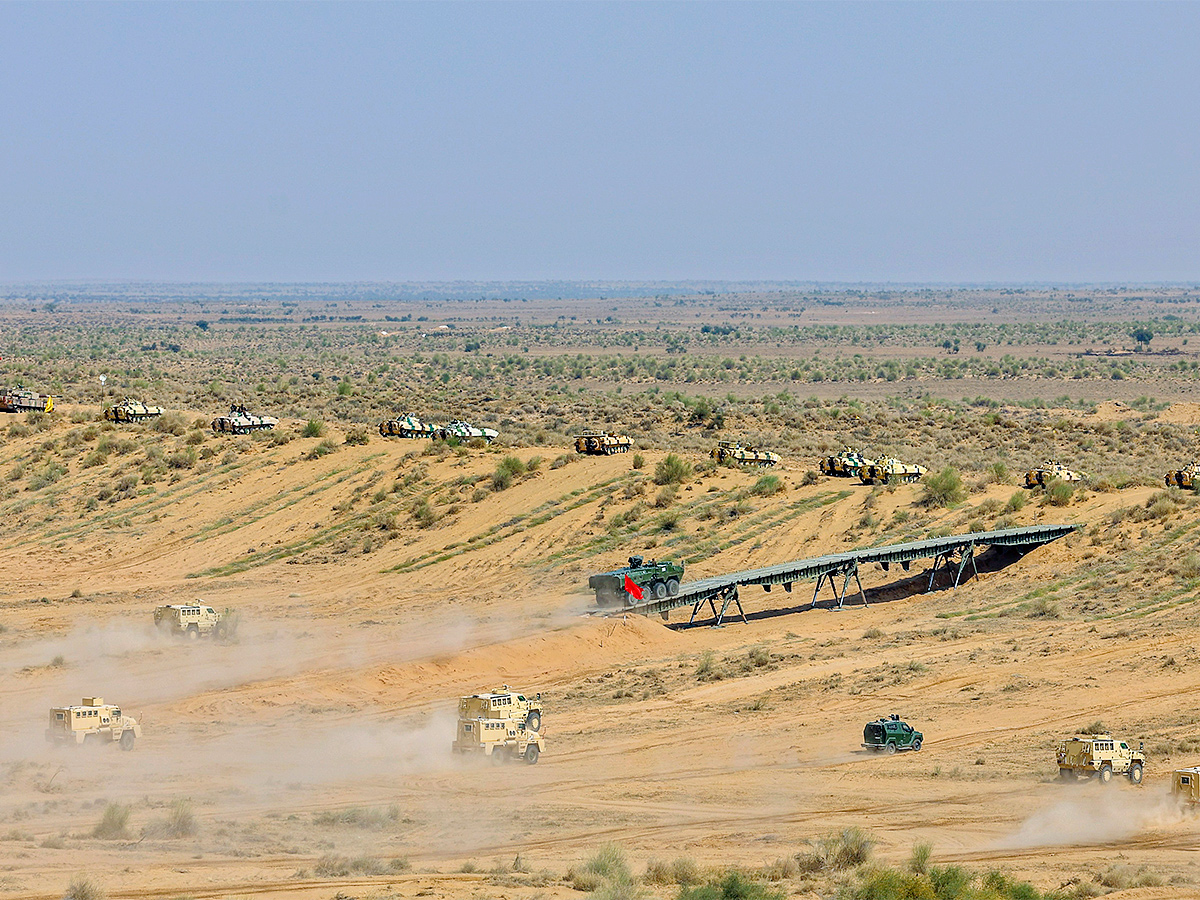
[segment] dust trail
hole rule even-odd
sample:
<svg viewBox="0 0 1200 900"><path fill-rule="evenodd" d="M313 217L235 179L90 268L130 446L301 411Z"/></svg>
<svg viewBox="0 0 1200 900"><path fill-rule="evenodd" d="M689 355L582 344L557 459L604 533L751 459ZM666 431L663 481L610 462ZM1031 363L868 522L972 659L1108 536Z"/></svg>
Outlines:
<svg viewBox="0 0 1200 900"><path fill-rule="evenodd" d="M1164 827L1183 821L1183 813L1178 803L1168 794L1094 784L1078 786L1068 785L1063 788L1072 795L1059 800L1037 811L1022 823L1014 833L1000 840L994 845L994 849L1014 849L1108 842L1125 838L1146 830Z"/></svg>

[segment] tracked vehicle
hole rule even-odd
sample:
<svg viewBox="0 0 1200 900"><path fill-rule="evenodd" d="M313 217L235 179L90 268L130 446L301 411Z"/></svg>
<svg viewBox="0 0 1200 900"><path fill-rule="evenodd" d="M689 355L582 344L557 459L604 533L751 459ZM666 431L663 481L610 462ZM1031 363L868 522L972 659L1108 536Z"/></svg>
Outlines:
<svg viewBox="0 0 1200 900"><path fill-rule="evenodd" d="M628 436L599 431L585 431L579 435L575 436L574 444L576 452L583 454L600 455L611 455L617 453L628 452L632 446L632 441Z"/></svg>
<svg viewBox="0 0 1200 900"><path fill-rule="evenodd" d="M378 428L380 435L386 437L419 438L433 438L438 430L436 426L424 422L412 415L380 422Z"/></svg>
<svg viewBox="0 0 1200 900"><path fill-rule="evenodd" d="M272 417L249 414L243 404L233 404L228 415L218 417L212 420L211 427L215 433L247 434L254 431L274 428L278 424L278 420Z"/></svg>
<svg viewBox="0 0 1200 900"><path fill-rule="evenodd" d="M1186 489L1191 489L1195 487L1198 468L1200 468L1200 463L1194 462L1182 469L1172 471L1167 473L1164 479L1166 487L1178 487Z"/></svg>
<svg viewBox="0 0 1200 900"><path fill-rule="evenodd" d="M677 595L684 570L684 564L666 561L645 560L640 556L630 556L629 565L610 572L591 575L587 584L595 593L597 605L601 607L629 606L643 599L661 599Z"/></svg>
<svg viewBox="0 0 1200 900"><path fill-rule="evenodd" d="M829 476L844 477L858 477L864 466L875 464L877 460L865 456L861 451L848 448L844 448L836 456L823 457L819 462L819 468L822 474Z"/></svg>
<svg viewBox="0 0 1200 900"><path fill-rule="evenodd" d="M1136 750L1131 749L1127 742L1116 740L1109 734L1079 735L1058 742L1056 756L1060 779L1067 781L1076 780L1080 777L1096 778L1103 783L1109 783L1115 775L1125 775L1132 784L1141 784L1146 760L1143 744Z"/></svg>
<svg viewBox="0 0 1200 900"><path fill-rule="evenodd" d="M477 427L463 421L455 421L439 427L436 431L436 437L442 440L456 439L464 442L478 437L490 444L498 435L498 431L492 429Z"/></svg>
<svg viewBox="0 0 1200 900"><path fill-rule="evenodd" d="M780 456L774 452L758 449L752 446L745 446L735 441L719 441L718 446L711 451L709 456L719 462L732 461L740 465L767 467L776 465L780 460Z"/></svg>
<svg viewBox="0 0 1200 900"><path fill-rule="evenodd" d="M118 706L105 703L102 697L85 697L79 706L52 708L49 713L49 726L45 732L46 740L56 745L70 744L83 745L110 743L118 743L123 750L132 750L137 738L141 738L141 729L135 719L124 715Z"/></svg>
<svg viewBox="0 0 1200 900"><path fill-rule="evenodd" d="M40 394L33 391L21 389L7 390L0 394L0 411L12 413L33 412L51 412L54 408L55 398L50 395Z"/></svg>
<svg viewBox="0 0 1200 900"><path fill-rule="evenodd" d="M155 418L163 414L161 407L149 406L142 402L126 398L121 403L105 409L104 416L106 420L116 422L140 422Z"/></svg>
<svg viewBox="0 0 1200 900"><path fill-rule="evenodd" d="M895 482L906 483L916 482L927 473L927 469L920 465L904 463L893 457L887 457L868 464L863 465L860 471L860 480L865 484L887 484Z"/></svg>
<svg viewBox="0 0 1200 900"><path fill-rule="evenodd" d="M542 706L540 692L531 699L512 691L506 685L499 691L460 697L456 735L452 745L453 752L461 754L482 754L497 763L522 759L528 764L536 764L545 744L540 733L542 722Z"/></svg>
<svg viewBox="0 0 1200 900"><path fill-rule="evenodd" d="M1077 482L1082 481L1083 477L1081 473L1068 469L1054 460L1046 464L1027 471L1025 477L1025 486L1031 488L1044 485L1055 478L1065 482Z"/></svg>

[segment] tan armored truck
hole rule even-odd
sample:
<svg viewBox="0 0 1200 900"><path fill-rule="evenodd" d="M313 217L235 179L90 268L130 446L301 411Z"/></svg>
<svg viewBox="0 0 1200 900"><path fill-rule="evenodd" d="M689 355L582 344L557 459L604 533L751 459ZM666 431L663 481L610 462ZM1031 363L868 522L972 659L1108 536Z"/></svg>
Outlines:
<svg viewBox="0 0 1200 900"><path fill-rule="evenodd" d="M167 605L156 607L154 614L155 625L160 631L193 639L203 636L211 636L219 639L228 636L228 623L223 615L215 611L212 607L200 603L190 604Z"/></svg>
<svg viewBox="0 0 1200 900"><path fill-rule="evenodd" d="M1191 767L1176 770L1173 774L1172 795L1179 801L1193 805L1200 804L1200 767Z"/></svg>
<svg viewBox="0 0 1200 900"><path fill-rule="evenodd" d="M46 740L56 745L65 744L88 745L104 743L118 743L122 749L128 751L133 749L136 738L141 737L141 729L135 719L124 715L119 707L105 703L102 697L84 697L80 706L52 708L49 713L49 726L46 732Z"/></svg>
<svg viewBox="0 0 1200 900"><path fill-rule="evenodd" d="M512 691L505 685L501 691L473 695L460 698L456 736L452 744L453 752L462 754L481 753L496 763L522 759L529 764L535 764L545 744L540 734L542 709L540 692L532 700Z"/></svg>
<svg viewBox="0 0 1200 900"><path fill-rule="evenodd" d="M1125 775L1133 785L1142 783L1145 760L1144 745L1139 745L1138 750L1132 750L1125 741L1119 741L1107 734L1092 735L1077 735L1059 742L1056 754L1060 780L1075 780L1079 777L1098 777L1102 783L1109 783L1114 775Z"/></svg>

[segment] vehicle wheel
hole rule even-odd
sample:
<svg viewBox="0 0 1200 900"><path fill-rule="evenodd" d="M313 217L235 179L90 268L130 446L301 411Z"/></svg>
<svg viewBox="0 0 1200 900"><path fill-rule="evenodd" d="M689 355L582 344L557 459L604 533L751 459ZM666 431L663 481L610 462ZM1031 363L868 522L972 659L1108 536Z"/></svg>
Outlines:
<svg viewBox="0 0 1200 900"><path fill-rule="evenodd" d="M538 746L534 744L530 744L527 748L524 755L524 759L527 764L532 765L537 763L540 753Z"/></svg>
<svg viewBox="0 0 1200 900"><path fill-rule="evenodd" d="M1133 784L1139 784L1142 782L1143 774L1143 768L1141 764L1135 763L1132 764L1128 773L1129 781Z"/></svg>
<svg viewBox="0 0 1200 900"><path fill-rule="evenodd" d="M885 745L885 751L888 755L892 755L896 754L898 749L896 744L894 742L890 742Z"/></svg>
<svg viewBox="0 0 1200 900"><path fill-rule="evenodd" d="M197 625L193 624L193 625L188 626L186 633L187 640L196 640L199 636L199 630Z"/></svg>
<svg viewBox="0 0 1200 900"><path fill-rule="evenodd" d="M922 743L921 739L915 739L912 743L912 751L920 751L922 747Z"/></svg>
<svg viewBox="0 0 1200 900"><path fill-rule="evenodd" d="M1108 784L1112 779L1112 770L1110 765L1104 765L1100 770L1098 776L1101 783Z"/></svg>
<svg viewBox="0 0 1200 900"><path fill-rule="evenodd" d="M666 583L667 591L668 595L673 597L678 595L680 586L678 579L670 578Z"/></svg>
<svg viewBox="0 0 1200 900"><path fill-rule="evenodd" d="M535 710L531 710L528 714L525 721L525 726L526 730L537 732L539 730L541 721L541 713Z"/></svg>
<svg viewBox="0 0 1200 900"><path fill-rule="evenodd" d="M660 600L666 598L668 593L668 589L665 583L661 582L655 582L653 585L653 593L655 598Z"/></svg>
<svg viewBox="0 0 1200 900"><path fill-rule="evenodd" d="M214 637L219 640L223 640L227 637L228 631L227 623L220 621L215 624L213 631Z"/></svg>
<svg viewBox="0 0 1200 900"><path fill-rule="evenodd" d="M119 742L122 750L126 751L130 751L134 748L135 740L135 733L131 730L125 730L122 734Z"/></svg>
<svg viewBox="0 0 1200 900"><path fill-rule="evenodd" d="M880 479L882 484L888 484L889 480L889 476L887 473L883 473Z"/></svg>
<svg viewBox="0 0 1200 900"><path fill-rule="evenodd" d="M1058 775L1060 781L1066 782L1074 779L1074 774L1073 770L1066 768L1060 768Z"/></svg>
<svg viewBox="0 0 1200 900"><path fill-rule="evenodd" d="M503 765L506 761L506 752L503 750L498 748L493 750L490 756L490 759L493 765Z"/></svg>

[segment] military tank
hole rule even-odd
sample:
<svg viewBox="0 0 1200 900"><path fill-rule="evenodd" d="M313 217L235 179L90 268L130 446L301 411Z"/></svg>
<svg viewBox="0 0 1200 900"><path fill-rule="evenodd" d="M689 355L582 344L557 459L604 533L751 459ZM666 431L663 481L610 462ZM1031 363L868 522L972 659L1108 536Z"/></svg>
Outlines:
<svg viewBox="0 0 1200 900"><path fill-rule="evenodd" d="M582 454L605 455L627 452L632 448L632 440L627 435L619 435L601 431L585 431L575 437L575 451Z"/></svg>
<svg viewBox="0 0 1200 900"><path fill-rule="evenodd" d="M1066 482L1077 482L1082 481L1083 477L1081 473L1067 469L1056 461L1052 461L1046 464L1027 471L1025 477L1025 486L1031 488L1044 485L1048 482L1056 478Z"/></svg>
<svg viewBox="0 0 1200 900"><path fill-rule="evenodd" d="M876 460L865 456L861 451L846 447L842 449L837 455L820 458L819 467L821 473L828 476L845 477L858 477L864 466L875 464Z"/></svg>
<svg viewBox="0 0 1200 900"><path fill-rule="evenodd" d="M149 406L142 402L126 398L121 403L105 409L104 416L106 420L117 422L140 422L155 418L163 414L163 410L159 407Z"/></svg>
<svg viewBox="0 0 1200 900"><path fill-rule="evenodd" d="M40 394L29 390L17 389L15 390L5 390L0 396L0 411L13 413L30 412L53 412L55 398L50 395Z"/></svg>
<svg viewBox="0 0 1200 900"><path fill-rule="evenodd" d="M893 482L910 483L918 481L928 470L924 467L914 464L907 464L893 457L885 457L868 464L863 465L860 471L860 478L863 484L888 484Z"/></svg>
<svg viewBox="0 0 1200 900"><path fill-rule="evenodd" d="M432 438L437 430L436 426L425 423L414 416L410 415L380 422L378 428L380 435L386 437L392 436L406 438Z"/></svg>
<svg viewBox="0 0 1200 900"><path fill-rule="evenodd" d="M758 449L752 446L745 446L735 441L719 441L718 446L710 452L710 456L719 462L732 461L740 465L767 467L773 466L779 462L781 457L774 452Z"/></svg>
<svg viewBox="0 0 1200 900"><path fill-rule="evenodd" d="M498 432L492 429L477 427L463 421L455 421L439 427L434 434L442 440L456 439L460 441L467 441L477 438L481 438L490 444L498 436Z"/></svg>
<svg viewBox="0 0 1200 900"><path fill-rule="evenodd" d="M684 570L684 564L666 561L644 560L642 556L631 556L628 560L629 565L612 571L589 576L588 587L595 592L597 607L630 606L642 600L659 599L677 595Z"/></svg>
<svg viewBox="0 0 1200 900"><path fill-rule="evenodd" d="M232 404L228 415L218 417L212 420L211 427L214 432L219 433L246 434L254 431L274 428L278 424L278 420L272 417L249 414L243 404Z"/></svg>
<svg viewBox="0 0 1200 900"><path fill-rule="evenodd" d="M1200 468L1200 463L1194 461L1182 469L1171 471L1166 474L1164 479L1166 487L1178 487L1187 489L1191 489L1195 486L1197 473Z"/></svg>

